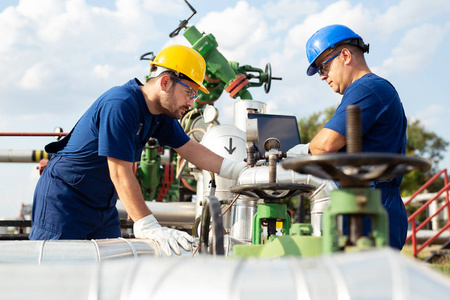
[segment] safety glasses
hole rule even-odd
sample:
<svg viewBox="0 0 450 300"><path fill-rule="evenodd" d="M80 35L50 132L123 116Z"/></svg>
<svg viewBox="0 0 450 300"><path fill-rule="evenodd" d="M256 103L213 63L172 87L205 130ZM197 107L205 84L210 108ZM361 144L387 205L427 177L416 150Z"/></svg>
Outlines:
<svg viewBox="0 0 450 300"><path fill-rule="evenodd" d="M188 97L192 100L196 100L198 98L198 94L193 88L182 82L178 80L176 80L176 82L184 86L189 89L186 92Z"/></svg>
<svg viewBox="0 0 450 300"><path fill-rule="evenodd" d="M319 65L317 69L320 76L322 76L328 73L330 65L330 62L334 59L341 54L342 50L330 58L326 60Z"/></svg>

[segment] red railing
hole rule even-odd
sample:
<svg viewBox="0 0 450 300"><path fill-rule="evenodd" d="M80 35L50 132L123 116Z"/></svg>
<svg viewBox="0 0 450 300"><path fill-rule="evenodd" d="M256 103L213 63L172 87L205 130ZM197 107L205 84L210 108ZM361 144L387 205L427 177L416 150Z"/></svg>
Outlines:
<svg viewBox="0 0 450 300"><path fill-rule="evenodd" d="M408 218L408 222L411 223L411 235L407 236L406 242L412 240L413 251L413 255L417 258L418 253L424 249L425 247L429 245L437 238L448 228L450 234L450 209L449 194L450 184L448 181L447 169L443 169L435 175L429 180L411 196L409 200L405 202L405 206L410 203L414 198L426 189L444 173L444 187L433 197L427 201L417 210ZM427 225L431 219L441 212L441 211L447 207L447 224L442 227L438 232L427 240L418 248L417 243L417 238L416 236L417 232ZM446 193L445 197L445 203L436 210L436 212L427 218L418 225L416 225L417 218L432 202L437 200L444 191Z"/></svg>
<svg viewBox="0 0 450 300"><path fill-rule="evenodd" d="M26 136L32 137L45 136L61 136L59 137L65 136L69 133L65 132L43 132L39 133L25 132L0 132L0 136L7 136L11 137Z"/></svg>

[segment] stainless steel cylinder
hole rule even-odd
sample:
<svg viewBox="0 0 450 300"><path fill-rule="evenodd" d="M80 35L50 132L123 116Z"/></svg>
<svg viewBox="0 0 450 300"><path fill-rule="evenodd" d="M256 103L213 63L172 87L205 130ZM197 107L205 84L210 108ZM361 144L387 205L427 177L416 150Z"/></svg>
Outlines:
<svg viewBox="0 0 450 300"><path fill-rule="evenodd" d="M230 235L232 238L248 243L252 243L252 234L253 218L257 211L257 206L259 199L254 199L244 196L240 196L231 209L230 213L231 217L231 221L232 225Z"/></svg>

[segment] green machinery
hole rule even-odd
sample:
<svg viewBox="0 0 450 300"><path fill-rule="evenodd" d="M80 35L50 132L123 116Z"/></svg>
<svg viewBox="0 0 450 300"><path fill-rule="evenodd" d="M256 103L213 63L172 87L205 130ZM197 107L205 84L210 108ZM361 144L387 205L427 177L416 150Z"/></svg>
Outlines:
<svg viewBox="0 0 450 300"><path fill-rule="evenodd" d="M342 251L357 251L366 249L383 247L389 245L388 222L387 213L381 203L381 194L379 190L369 188L369 182L375 180L384 180L403 175L415 169L425 172L431 167L430 162L425 159L397 154L375 153L362 153L360 129L361 125L360 108L352 105L347 108L347 153L343 153L308 156L286 160L281 165L286 169L291 169L300 173L310 174L326 179L337 180L342 185L340 189L331 191L330 202L323 215L322 236L311 236L311 229L309 224L294 224L290 227L289 218L285 213L285 206L277 201L276 197L266 193L269 190L286 190L291 193L298 192L306 194L311 190L307 185L260 184L237 186L231 187L235 193L254 192L264 199L264 203L259 204L254 220L253 241L252 245L234 245L233 256L238 257L268 257L292 255L297 256L311 256ZM282 236L275 235L269 226L278 221L283 221ZM265 243L260 239L262 230L258 227L263 224L268 224L267 237ZM364 218L370 218L369 234L364 234ZM348 218L348 231L344 232L340 224L343 218Z"/></svg>
<svg viewBox="0 0 450 300"><path fill-rule="evenodd" d="M329 205L323 215L322 236L312 236L312 228L310 224L298 223L293 224L285 206L279 200L299 195L309 195L315 187L305 184L286 184L276 183L276 173L271 175L270 182L263 184L240 185L232 187L230 191L237 194L249 193L258 195L262 200L253 219L253 233L252 244L233 245L233 257L268 257L292 255L299 256L310 256L341 251L352 251L388 245L389 238L388 233L387 214L381 203L380 191L369 188L369 181L381 180L402 175L414 169L425 171L430 168L430 163L424 159L384 153L361 153L360 116L357 107L350 107L347 128L347 153L310 156L282 161L282 166L300 173L311 174L320 178L335 180L340 182L341 188L331 192ZM197 12L185 1L192 11L192 15L186 20L181 21L179 27L169 35L174 38L183 28L185 37L205 59L207 68L204 84L210 91L209 95L200 92L198 100L181 123L187 133L191 132L193 123L202 117L202 111L206 104L212 104L220 97L224 90L233 98L239 97L243 100L252 100L248 87L258 87L264 85L265 92L269 92L272 80L281 80L272 76L271 65L267 64L264 70L228 61L217 49L218 43L213 35L199 32L195 26L187 26L189 19ZM193 179L181 175L178 184L174 177L183 173L184 163L170 155L169 163L161 164L161 157L163 150L150 139L137 171L137 175L146 199L155 199L167 201L168 195L174 200L184 201L184 197L176 194L184 190L180 182ZM204 202L200 236L201 251L219 255L223 254L223 234L219 200L214 196L209 196ZM283 159L283 154L279 152L277 143L274 139L267 142L265 157L273 167ZM369 234L364 234L363 218L371 218L371 229ZM348 218L349 228L348 232L343 231L340 224L343 217ZM277 222L282 224L281 235L277 234ZM207 237L210 225L212 225L212 238Z"/></svg>
<svg viewBox="0 0 450 300"><path fill-rule="evenodd" d="M178 27L169 36L173 38L183 29L185 38L192 44L192 48L196 50L204 57L206 64L206 72L204 84L209 89L210 95L199 91L199 96L194 105L181 121L181 125L190 136L200 142L203 135L200 131L208 126L202 120L203 109L207 105L212 105L222 95L224 90L234 99L238 97L243 100L253 100L248 88L264 86L266 94L270 91L272 80L282 80L278 77L272 77L271 64L267 64L264 70L247 65L240 66L238 62L229 62L218 50L218 43L213 35L201 33L195 26L187 26L189 21L196 12L194 8L186 1L185 2L193 13L185 20L181 21ZM147 200L168 201L184 201L195 192L193 187L197 183L185 170L186 164L175 157L173 151L170 152L170 164L161 164L160 156L164 155L164 150L157 145L155 140L150 140L147 144L136 173L138 179L141 185L142 192ZM141 55L141 60L154 60L153 51ZM166 176L173 173L175 176ZM197 125L201 128L193 128Z"/></svg>

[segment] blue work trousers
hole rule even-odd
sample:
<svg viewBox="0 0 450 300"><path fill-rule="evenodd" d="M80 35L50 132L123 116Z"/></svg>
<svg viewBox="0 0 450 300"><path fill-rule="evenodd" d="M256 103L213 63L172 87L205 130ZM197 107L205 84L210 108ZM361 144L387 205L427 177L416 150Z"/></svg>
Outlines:
<svg viewBox="0 0 450 300"><path fill-rule="evenodd" d="M118 212L115 206L117 198L114 188L110 182L109 175L105 180L106 184L99 182L99 178L105 177L95 173L95 165L91 171L79 167L76 162L59 155L55 155L49 162L38 182L35 190L32 213L32 229L28 239L32 240L67 239L97 239L121 237L120 222Z"/></svg>

